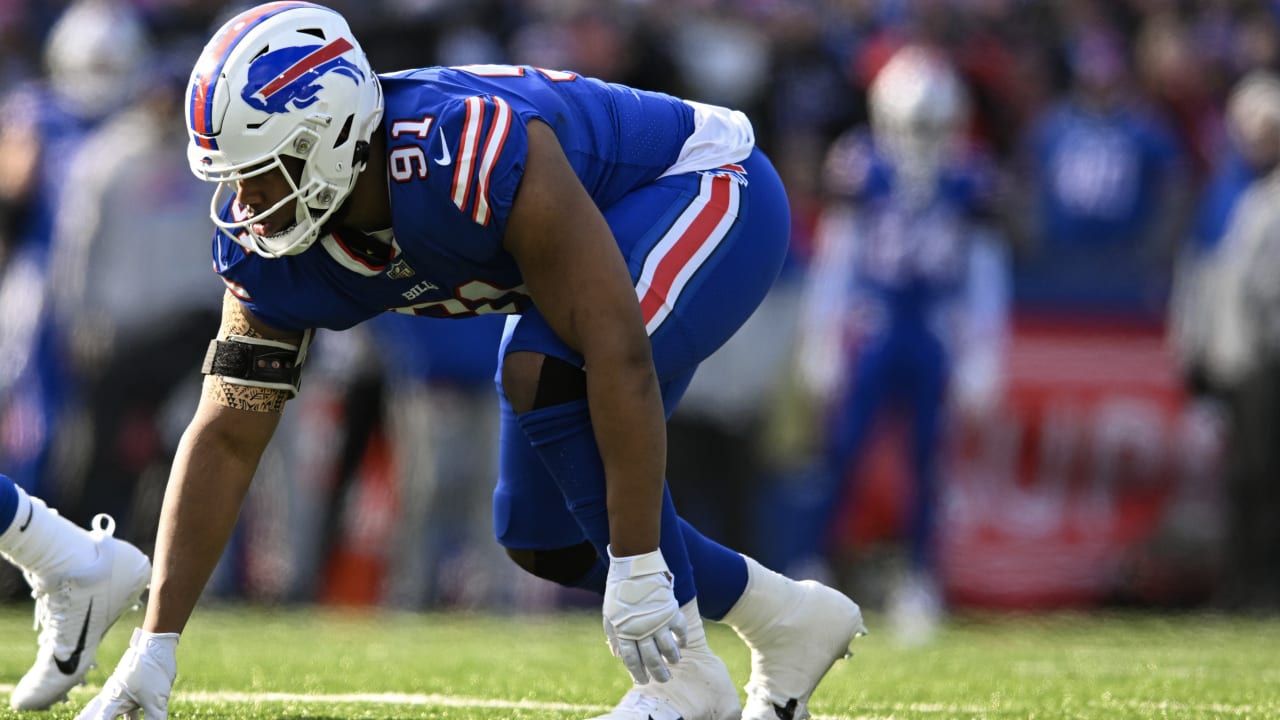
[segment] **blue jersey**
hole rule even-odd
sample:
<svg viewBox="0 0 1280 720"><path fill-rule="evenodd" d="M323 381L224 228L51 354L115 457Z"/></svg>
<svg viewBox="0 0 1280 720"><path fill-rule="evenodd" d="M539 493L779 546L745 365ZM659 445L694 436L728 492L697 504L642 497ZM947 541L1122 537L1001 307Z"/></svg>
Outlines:
<svg viewBox="0 0 1280 720"><path fill-rule="evenodd" d="M1250 165L1235 146L1229 143L1216 158L1217 166L1200 194L1198 206L1191 229L1191 249L1198 254L1208 253L1216 249L1227 230L1233 213L1240 198L1251 184L1264 175L1263 171Z"/></svg>
<svg viewBox="0 0 1280 720"><path fill-rule="evenodd" d="M22 209L6 262L0 270L0 298L18 298L17 302L0 302L0 347L7 360L0 369L0 424L23 429L0 439L0 461L12 478L29 491L48 496L51 489L42 487L53 438L70 385L47 292L56 214L65 197L69 172L78 146L101 118L82 117L46 85L34 83L21 86L5 98L0 113L0 126L12 131L30 133L40 148L29 194L22 200Z"/></svg>
<svg viewBox="0 0 1280 720"><path fill-rule="evenodd" d="M838 160L857 167L857 182L844 188L855 207L853 227L850 288L855 297L874 300L892 317L907 316L925 317L940 303L953 297L966 280L973 234L978 225L989 217L994 178L989 166L975 155L946 165L939 172L934 189L926 201L916 200L905 191L892 166L867 137L860 137L846 145Z"/></svg>
<svg viewBox="0 0 1280 720"><path fill-rule="evenodd" d="M81 142L94 128L101 118L80 117L70 110L64 100L43 85L30 83L17 89L5 101L0 113L0 125L23 128L35 135L40 146L39 166L35 170L34 181L18 234L17 242L31 242L44 247L48 245L53 233L54 218L66 188L72 158Z"/></svg>
<svg viewBox="0 0 1280 720"><path fill-rule="evenodd" d="M492 313L521 313L531 305L518 266L502 246L503 232L521 179L528 148L527 123L536 117L552 127L573 169L598 206L605 209L631 191L653 182L676 164L695 126L694 107L678 98L602 82L570 73L519 66L471 66L464 68L430 68L381 76L385 97L384 125L394 237L389 253L378 242L343 227L328 227L318 242L301 254L273 259L258 258L222 232L214 235L214 267L234 294L261 320L284 331L311 328L345 329L387 310L427 316L457 318ZM234 199L222 212L227 219L234 210Z"/></svg>
<svg viewBox="0 0 1280 720"><path fill-rule="evenodd" d="M1106 114L1092 113L1071 103L1062 103L1032 132L1034 159L1040 179L1041 231L1048 246L1081 244L1135 246L1149 230L1157 212L1160 188L1180 157L1174 136L1154 116L1128 109Z"/></svg>
<svg viewBox="0 0 1280 720"><path fill-rule="evenodd" d="M528 157L527 123L536 118L550 126L581 184L600 210L630 271L665 411L673 411L701 361L720 348L762 301L780 270L788 243L790 216L785 190L769 159L754 144L754 134L744 114L564 73L514 66L421 69L382 77L387 176L393 223L390 235L373 240L342 228L327 228L315 245L300 254L271 259L247 253L233 237L215 236L215 269L256 316L280 329L346 328L388 311L457 319L494 313L510 313L497 355L531 351L584 368L586 358L560 338L527 295L519 267L501 243ZM604 558L609 537L604 476L585 398L517 414L500 386L500 472L494 491L493 529L501 544L511 548L548 549L574 546L589 540ZM678 520L668 492L663 495L661 548L671 567L676 601L685 604L695 592L686 536L694 538ZM697 578L708 607L726 609L742 590L735 579ZM417 366L423 346L403 347Z"/></svg>
<svg viewBox="0 0 1280 720"><path fill-rule="evenodd" d="M409 378L417 381L475 388L492 386L498 363L498 350L505 324L503 316L492 315L476 317L463 322L448 322L432 318L413 317L397 313L384 313L370 320L368 326L379 349L389 375L396 379Z"/></svg>

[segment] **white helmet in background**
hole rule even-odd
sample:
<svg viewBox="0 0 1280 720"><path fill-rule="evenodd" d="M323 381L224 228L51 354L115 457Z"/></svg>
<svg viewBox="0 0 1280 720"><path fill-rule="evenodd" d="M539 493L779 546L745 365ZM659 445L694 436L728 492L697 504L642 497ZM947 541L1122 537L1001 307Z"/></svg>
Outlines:
<svg viewBox="0 0 1280 720"><path fill-rule="evenodd" d="M369 139L382 120L383 100L379 82L344 18L333 10L305 2L272 2L246 10L229 20L206 45L193 70L186 94L186 116L189 135L188 160L193 173L203 180L219 183L210 207L214 222L248 250L270 258L304 252L317 238L322 226L344 202L365 166ZM253 211L235 203L231 222L219 219L219 212L240 179L278 170L290 181L293 192L258 216L265 217L296 200L295 223L268 236L253 231ZM301 160L301 175L287 172L284 157Z"/></svg>
<svg viewBox="0 0 1280 720"><path fill-rule="evenodd" d="M98 118L122 106L132 98L139 87L150 50L146 30L137 14L130 6L111 0L77 0L59 16L45 43L44 54L51 86L76 114L86 118Z"/></svg>
<svg viewBox="0 0 1280 720"><path fill-rule="evenodd" d="M908 45L897 51L877 74L870 88L869 99L872 132L880 146L886 151L898 174L910 184L931 190L942 166L960 136L967 118L967 96L961 80L950 61L940 53L925 47Z"/></svg>
<svg viewBox="0 0 1280 720"><path fill-rule="evenodd" d="M1280 161L1280 77L1268 70L1254 70L1239 80L1232 90L1227 102L1226 111L1227 128L1239 150L1249 163L1259 169L1268 169Z"/></svg>

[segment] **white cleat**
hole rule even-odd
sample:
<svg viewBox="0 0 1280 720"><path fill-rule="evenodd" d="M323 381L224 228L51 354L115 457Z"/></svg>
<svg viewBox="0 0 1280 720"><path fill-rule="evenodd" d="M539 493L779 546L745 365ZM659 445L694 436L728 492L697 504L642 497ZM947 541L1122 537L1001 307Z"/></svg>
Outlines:
<svg viewBox="0 0 1280 720"><path fill-rule="evenodd" d="M907 648L919 648L930 644L935 638L944 615L944 601L936 582L928 576L913 572L906 577L890 595L887 615L894 639L901 646Z"/></svg>
<svg viewBox="0 0 1280 720"><path fill-rule="evenodd" d="M735 686L724 663L705 644L698 648L684 648L679 662L670 666L672 679L664 683L654 681L633 687L612 711L591 720L736 720L740 717L741 707Z"/></svg>
<svg viewBox="0 0 1280 720"><path fill-rule="evenodd" d="M746 686L747 700L742 716L743 720L803 720L810 717L807 707L810 696L835 662L850 655L849 647L854 638L867 633L859 606L839 591L813 581L800 581L791 588L791 603L774 620L745 638L752 654L752 673Z"/></svg>
<svg viewBox="0 0 1280 720"><path fill-rule="evenodd" d="M138 607L141 596L149 584L151 565L147 557L133 545L113 537L115 522L110 516L100 514L93 519L91 535L98 549L98 559L88 567L61 577L40 577L33 574L26 575L35 599L35 625L39 630L36 662L10 694L10 706L16 710L43 710L66 699L71 688L83 683L88 671L93 667L97 648L105 633L127 609Z"/></svg>

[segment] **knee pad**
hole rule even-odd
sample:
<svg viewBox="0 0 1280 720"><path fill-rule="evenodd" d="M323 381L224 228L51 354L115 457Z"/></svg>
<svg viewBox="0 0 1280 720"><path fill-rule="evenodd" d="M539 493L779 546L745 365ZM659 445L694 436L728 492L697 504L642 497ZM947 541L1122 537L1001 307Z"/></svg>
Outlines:
<svg viewBox="0 0 1280 720"><path fill-rule="evenodd" d="M534 550L506 548L507 555L523 569L536 576L569 587L577 587L592 571L600 559L594 547L590 542L585 541L577 545L546 550Z"/></svg>

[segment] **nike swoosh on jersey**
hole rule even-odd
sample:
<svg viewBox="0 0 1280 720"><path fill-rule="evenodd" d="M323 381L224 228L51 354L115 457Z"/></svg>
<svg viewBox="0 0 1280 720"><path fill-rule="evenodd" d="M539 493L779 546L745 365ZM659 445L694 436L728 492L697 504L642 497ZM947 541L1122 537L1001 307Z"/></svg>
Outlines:
<svg viewBox="0 0 1280 720"><path fill-rule="evenodd" d="M33 503L29 504L29 509L28 516L22 525L18 528L19 532L25 532L30 525L32 521L34 512L34 508Z"/></svg>
<svg viewBox="0 0 1280 720"><path fill-rule="evenodd" d="M438 134L440 139L441 151L442 153L440 157L434 159L435 163L441 166L449 166L452 162L452 157L445 137L443 131L443 127L438 127Z"/></svg>
<svg viewBox="0 0 1280 720"><path fill-rule="evenodd" d="M86 639L92 613L93 603L91 599L87 610L82 628L79 636L77 645L71 654L65 660L54 657L55 664L59 671L66 675L73 675L76 671L80 663L82 653L85 647Z"/></svg>

